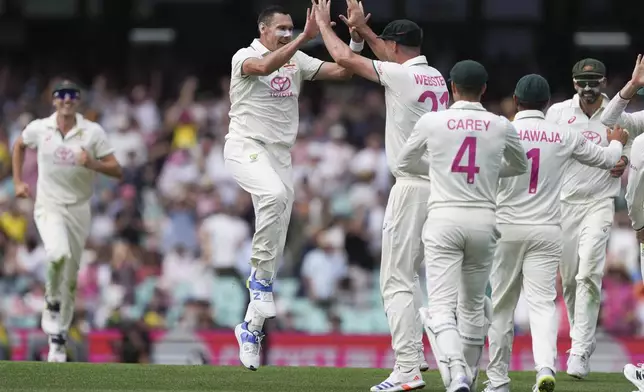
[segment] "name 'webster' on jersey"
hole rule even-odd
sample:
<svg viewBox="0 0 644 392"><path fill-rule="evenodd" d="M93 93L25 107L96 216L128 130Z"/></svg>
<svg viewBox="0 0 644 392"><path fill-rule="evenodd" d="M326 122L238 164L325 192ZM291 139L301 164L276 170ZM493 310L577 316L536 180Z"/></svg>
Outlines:
<svg viewBox="0 0 644 392"><path fill-rule="evenodd" d="M373 63L381 83L385 87L386 117L385 147L388 166L395 177L415 176L428 179L427 160L402 171L397 168L397 158L419 119L426 113L440 111L446 109L449 101L449 93L444 79L440 72L429 65L425 56L419 56L409 60L402 64L375 60Z"/></svg>
<svg viewBox="0 0 644 392"><path fill-rule="evenodd" d="M497 222L504 224L545 225L559 225L561 217L559 200L566 168L572 158L581 164L608 169L612 168L620 158L622 151L622 144L618 141L612 141L605 149L591 142L576 130L547 121L543 113L537 110L526 110L518 113L513 123L523 146L531 167L527 173L514 177L501 179L497 199Z"/></svg>
<svg viewBox="0 0 644 392"><path fill-rule="evenodd" d="M496 209L496 199L499 177L513 176L527 172L527 160L516 129L506 118L490 113L479 103L460 101L453 104L448 110L424 115L419 121L400 155L398 169L403 170L418 161L425 152L429 151L429 175L431 179L431 193L428 203L428 208L448 207L468 207Z"/></svg>

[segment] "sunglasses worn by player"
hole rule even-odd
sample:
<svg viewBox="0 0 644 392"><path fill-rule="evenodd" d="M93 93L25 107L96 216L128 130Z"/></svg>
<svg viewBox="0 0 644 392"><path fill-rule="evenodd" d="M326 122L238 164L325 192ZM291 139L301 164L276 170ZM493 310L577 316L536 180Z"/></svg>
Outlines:
<svg viewBox="0 0 644 392"><path fill-rule="evenodd" d="M63 99L69 98L71 100L75 100L80 99L80 93L78 90L70 89L63 89L55 91L54 90L53 96L54 98Z"/></svg>
<svg viewBox="0 0 644 392"><path fill-rule="evenodd" d="M582 80L574 79L574 83L578 86L582 88L587 88L585 87L593 88L598 88L603 80L603 77L602 79Z"/></svg>

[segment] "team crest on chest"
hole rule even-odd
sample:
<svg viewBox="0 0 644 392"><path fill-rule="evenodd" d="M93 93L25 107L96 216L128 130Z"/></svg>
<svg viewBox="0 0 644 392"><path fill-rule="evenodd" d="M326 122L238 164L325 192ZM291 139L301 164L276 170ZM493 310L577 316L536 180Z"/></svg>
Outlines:
<svg viewBox="0 0 644 392"><path fill-rule="evenodd" d="M56 148L53 153L53 160L54 164L68 166L72 166L76 164L76 157L74 151L67 146L61 145Z"/></svg>
<svg viewBox="0 0 644 392"><path fill-rule="evenodd" d="M593 143L598 145L602 142L602 138L600 134L596 132L588 130L582 132L582 135L589 141Z"/></svg>

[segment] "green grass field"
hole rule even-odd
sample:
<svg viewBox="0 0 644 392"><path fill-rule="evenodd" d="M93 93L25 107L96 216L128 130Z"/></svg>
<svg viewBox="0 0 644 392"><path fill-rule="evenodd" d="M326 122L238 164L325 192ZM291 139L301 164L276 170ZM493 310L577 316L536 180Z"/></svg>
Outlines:
<svg viewBox="0 0 644 392"><path fill-rule="evenodd" d="M388 374L388 370L358 369L302 368L265 367L256 372L251 372L239 367L181 366L103 364L53 364L33 362L0 362L0 391L42 392L53 391L113 392L120 391L171 391L175 392L210 391L233 392L275 392L279 391L328 392L338 391L349 392L366 392L373 385L383 380ZM559 374L556 392L632 392L635 388L620 374L592 373L588 380L580 381L573 380L564 374ZM530 392L534 381L534 373L512 373L513 382L512 392ZM423 376L428 385L423 391L444 392L438 373L432 370Z"/></svg>

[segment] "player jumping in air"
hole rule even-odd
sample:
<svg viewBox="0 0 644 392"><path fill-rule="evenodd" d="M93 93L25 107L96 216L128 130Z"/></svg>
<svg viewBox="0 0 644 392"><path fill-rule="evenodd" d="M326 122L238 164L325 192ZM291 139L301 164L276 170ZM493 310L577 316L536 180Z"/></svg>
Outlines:
<svg viewBox="0 0 644 392"><path fill-rule="evenodd" d="M427 370L422 341L422 327L418 311L423 302L417 272L423 259L422 229L426 219L430 185L428 174L427 162L401 170L396 167L397 157L419 118L425 113L446 109L449 99L446 83L439 71L428 65L427 59L421 53L423 34L419 26L410 20L397 20L389 23L379 37L368 27L362 6L355 0L348 0L348 18L345 22L362 36L380 60L372 60L353 53L350 47L340 40L331 27L329 1L320 0L316 7L316 15L322 36L328 51L337 63L361 76L385 87L386 111L385 145L389 167L396 181L390 193L383 226L382 257L380 276L380 286L391 334L396 363L392 374L381 383L372 387L371 391L400 391L421 388L426 386L418 369Z"/></svg>
<svg viewBox="0 0 644 392"><path fill-rule="evenodd" d="M488 385L484 392L510 392L508 374L514 330L513 317L522 289L528 304L534 357L537 373L534 392L554 392L557 353L556 276L562 250L562 239L560 204L559 197L565 170L571 158L587 165L608 169L613 168L620 158L623 145L628 141L628 133L618 127L606 135L610 146L603 148L589 141L580 133L566 126L547 122L543 112L550 101L550 90L547 80L540 76L532 74L519 79L514 94L514 101L518 111L513 122L531 166L528 173L500 181L497 199L497 221L501 237L496 251L490 279L492 289L493 319L488 338L490 347L490 363L487 369Z"/></svg>
<svg viewBox="0 0 644 392"><path fill-rule="evenodd" d="M596 347L595 337L601 298L601 285L606 259L606 248L614 219L614 199L620 192L620 178L628 162L629 145L624 149L623 156L612 171L587 166L572 159L566 169L561 195L562 209L563 251L560 266L564 297L571 329L570 334L572 345L566 371L571 376L580 379L586 378L590 371L589 359ZM601 92L606 84L606 69L603 63L594 59L584 59L575 64L572 71L573 83L577 93L572 99L552 105L545 118L550 122L569 126L591 142L606 147L606 126L599 120L608 105L609 98Z"/></svg>
<svg viewBox="0 0 644 392"><path fill-rule="evenodd" d="M25 147L37 149L38 172L37 189L34 212L35 222L43 242L48 262L48 273L46 285L46 308L42 313L41 327L49 337L48 362L66 362L66 337L73 317L78 269L90 226L91 214L89 201L93 194L94 179L97 172L111 177L120 178L122 174L121 167L114 156L102 127L76 112L81 96L79 87L67 80L54 87L53 101L56 111L51 117L35 120L28 124L14 144L12 160L14 185L17 197L27 198L31 196L29 186L21 180Z"/></svg>
<svg viewBox="0 0 644 392"><path fill-rule="evenodd" d="M231 106L229 131L227 135L224 150L225 165L241 188L251 194L256 216L256 230L252 241L251 272L248 282L250 301L244 321L234 329L240 348L239 354L242 365L251 370L257 370L260 365L260 346L263 335L264 320L276 317L276 310L273 295L273 281L277 268L276 264L283 252L294 198L291 157L291 148L295 141L299 124L298 99L304 80L339 80L351 78L352 73L334 63L325 62L307 55L298 49L320 33L315 20L315 9L307 11L307 19L303 32L293 40L293 24L290 14L280 7L273 6L264 10L259 16L258 23L260 37L252 42L250 46L239 50L232 58L230 93Z"/></svg>
<svg viewBox="0 0 644 392"><path fill-rule="evenodd" d="M424 154L428 153L431 188L428 204L427 224L423 229L428 293L428 307L420 312L447 392L469 392L476 385L472 385L479 366L488 325L484 314L485 294L496 245L500 235L496 227L496 197L499 178L519 175L527 171L527 160L516 130L507 119L487 112L479 100L486 90L488 75L484 67L478 62L468 60L457 63L450 72L451 86L455 103L445 111L425 114L418 122L400 154L398 169L405 172L421 161Z"/></svg>

